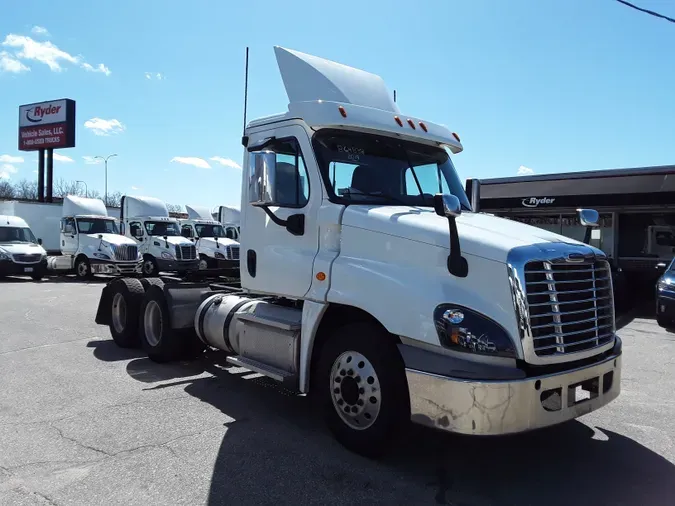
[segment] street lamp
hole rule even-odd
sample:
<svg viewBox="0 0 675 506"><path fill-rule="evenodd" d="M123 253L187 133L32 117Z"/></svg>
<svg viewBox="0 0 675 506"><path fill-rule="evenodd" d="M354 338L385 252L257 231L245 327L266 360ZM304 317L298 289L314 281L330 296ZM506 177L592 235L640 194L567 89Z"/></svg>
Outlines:
<svg viewBox="0 0 675 506"><path fill-rule="evenodd" d="M104 199L105 205L108 205L107 196L107 184L108 180L107 173L107 169L108 159L117 156L117 154L112 154L104 158L104 157L100 156L95 156L94 159L100 159L104 160L105 168L105 201Z"/></svg>
<svg viewBox="0 0 675 506"><path fill-rule="evenodd" d="M85 197L88 197L88 188L86 182L79 180L77 180L76 183L82 183L85 187Z"/></svg>

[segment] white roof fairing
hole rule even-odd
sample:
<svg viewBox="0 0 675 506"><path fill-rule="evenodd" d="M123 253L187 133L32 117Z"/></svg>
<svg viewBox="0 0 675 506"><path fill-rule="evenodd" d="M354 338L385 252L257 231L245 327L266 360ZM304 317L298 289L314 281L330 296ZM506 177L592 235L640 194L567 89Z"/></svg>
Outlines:
<svg viewBox="0 0 675 506"><path fill-rule="evenodd" d="M398 114L399 110L384 82L380 76L335 62L300 52L275 46L274 50L281 75L287 94L290 103L318 101L319 100L364 106L383 110Z"/></svg>
<svg viewBox="0 0 675 506"><path fill-rule="evenodd" d="M102 200L98 199L81 197L72 195L68 195L63 199L62 214L63 217L85 216L92 217L108 217L107 209Z"/></svg>
<svg viewBox="0 0 675 506"><path fill-rule="evenodd" d="M185 205L189 220L203 220L214 221L209 208L206 206L197 206Z"/></svg>

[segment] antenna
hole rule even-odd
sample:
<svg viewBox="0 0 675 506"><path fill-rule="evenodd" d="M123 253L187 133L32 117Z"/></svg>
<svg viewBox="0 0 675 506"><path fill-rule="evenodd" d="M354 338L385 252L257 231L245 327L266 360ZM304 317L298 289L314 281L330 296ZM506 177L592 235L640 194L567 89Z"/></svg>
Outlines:
<svg viewBox="0 0 675 506"><path fill-rule="evenodd" d="M393 92L393 99L396 104L397 97L397 94L395 89Z"/></svg>
<svg viewBox="0 0 675 506"><path fill-rule="evenodd" d="M247 102L248 80L249 53L249 48L247 45L245 56L245 79L244 102L243 127L242 138L242 146L246 147L248 140L245 135L246 124L247 114Z"/></svg>

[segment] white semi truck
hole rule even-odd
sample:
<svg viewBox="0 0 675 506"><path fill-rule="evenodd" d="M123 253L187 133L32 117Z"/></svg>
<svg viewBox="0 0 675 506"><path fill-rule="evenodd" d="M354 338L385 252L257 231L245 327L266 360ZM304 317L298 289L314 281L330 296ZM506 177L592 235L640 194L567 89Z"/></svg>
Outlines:
<svg viewBox="0 0 675 506"><path fill-rule="evenodd" d="M220 271L226 274L238 274L239 264L239 243L233 239L228 237L223 225L218 221L213 219L208 207L186 205L187 219L180 219L179 223L182 236L194 242L199 259L199 270L205 270Z"/></svg>
<svg viewBox="0 0 675 506"><path fill-rule="evenodd" d="M447 431L472 435L496 435L516 433L562 423L602 407L620 395L622 344L616 333L608 260L600 250L569 238L509 220L474 212L451 161L463 149L458 136L439 124L401 113L379 76L305 54L277 47L276 57L289 99L288 112L249 122L242 140L245 150L241 197L241 279L240 286L126 279L115 280L104 287L95 322L109 326L113 339L121 346L142 346L151 359L160 362L193 356L207 346L225 351L229 362L267 376L302 394L309 394L338 440L353 451L370 456L379 456L410 421Z"/></svg>
<svg viewBox="0 0 675 506"><path fill-rule="evenodd" d="M121 203L120 221L122 235L134 240L138 245L143 260L142 271L145 276L157 276L161 272L176 272L181 276L199 269L199 264L195 244L181 235L178 219L170 217L166 204L157 198L136 196L123 196Z"/></svg>
<svg viewBox="0 0 675 506"><path fill-rule="evenodd" d="M109 215L106 207L100 199L86 198L69 195L63 199L62 204L42 204L23 202L5 202L2 208L26 220L37 237L50 255L45 261L49 273L66 274L74 272L79 279L86 279L95 274L122 275L132 275L140 273L141 264L138 249L133 241L119 235L117 220Z"/></svg>
<svg viewBox="0 0 675 506"><path fill-rule="evenodd" d="M219 221L223 226L227 237L236 241L239 241L240 223L240 210L229 206L219 206L216 212L212 213L213 218Z"/></svg>

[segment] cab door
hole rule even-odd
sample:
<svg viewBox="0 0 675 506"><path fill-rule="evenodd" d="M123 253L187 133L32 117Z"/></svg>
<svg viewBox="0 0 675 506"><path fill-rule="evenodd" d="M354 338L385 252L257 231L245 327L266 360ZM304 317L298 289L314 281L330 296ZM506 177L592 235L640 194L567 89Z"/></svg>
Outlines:
<svg viewBox="0 0 675 506"><path fill-rule="evenodd" d="M74 218L71 217L62 219L61 224L61 251L63 255L74 255L77 253L79 245L79 238Z"/></svg>
<svg viewBox="0 0 675 506"><path fill-rule="evenodd" d="M318 229L316 220L322 199L322 188L319 174L310 141L304 129L297 125L291 125L251 135L248 145L255 146L265 142L265 151L273 152L276 159L274 203L264 207L253 205L249 191L255 177L255 169L251 161L255 154L248 152L245 162L242 195L249 195L249 201L242 203L242 224L240 232L240 259L242 286L256 292L276 294L293 298L302 298L309 291L313 277L313 263L319 247ZM297 222L299 214L305 222L300 234L296 228L292 233L284 224L292 215ZM270 144L264 140L273 135L274 139Z"/></svg>

